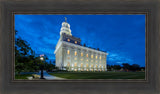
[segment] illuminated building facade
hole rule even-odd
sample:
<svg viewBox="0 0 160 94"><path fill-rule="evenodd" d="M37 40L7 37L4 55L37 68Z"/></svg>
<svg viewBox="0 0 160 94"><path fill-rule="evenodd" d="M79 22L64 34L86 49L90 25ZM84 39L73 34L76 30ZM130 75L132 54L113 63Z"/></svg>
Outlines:
<svg viewBox="0 0 160 94"><path fill-rule="evenodd" d="M76 37L72 36L70 27L69 22L68 24L65 18L65 22L62 23L62 26L60 32L60 39L59 39L54 53L56 57L56 67L57 67L62 70L75 71L107 71L107 63L106 61L108 53L98 50L100 49L95 49L88 47L84 46L86 45L81 45L81 39Z"/></svg>

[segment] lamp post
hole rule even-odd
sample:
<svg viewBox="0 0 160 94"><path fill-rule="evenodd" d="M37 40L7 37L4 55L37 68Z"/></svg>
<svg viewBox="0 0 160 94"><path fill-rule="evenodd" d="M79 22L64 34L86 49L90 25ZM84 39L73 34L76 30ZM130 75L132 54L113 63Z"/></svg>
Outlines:
<svg viewBox="0 0 160 94"><path fill-rule="evenodd" d="M40 65L41 75L40 79L44 79L43 74L43 66L44 68L43 63L44 57L43 56L45 55L40 55L41 64Z"/></svg>

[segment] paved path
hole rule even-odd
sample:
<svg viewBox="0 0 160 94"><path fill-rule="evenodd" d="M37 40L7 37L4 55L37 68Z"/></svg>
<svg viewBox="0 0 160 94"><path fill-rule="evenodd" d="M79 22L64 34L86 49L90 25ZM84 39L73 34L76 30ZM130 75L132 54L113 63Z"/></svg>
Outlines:
<svg viewBox="0 0 160 94"><path fill-rule="evenodd" d="M47 80L61 80L65 78L61 78L59 77L53 76L49 74L45 71L43 71L44 78ZM30 80L34 79L32 77L28 77L29 81ZM37 75L41 75L41 70L38 74L37 72Z"/></svg>
<svg viewBox="0 0 160 94"><path fill-rule="evenodd" d="M44 78L47 80L60 80L65 78L63 78L57 77L49 74L45 71L43 71ZM38 75L41 75L41 72L39 72Z"/></svg>

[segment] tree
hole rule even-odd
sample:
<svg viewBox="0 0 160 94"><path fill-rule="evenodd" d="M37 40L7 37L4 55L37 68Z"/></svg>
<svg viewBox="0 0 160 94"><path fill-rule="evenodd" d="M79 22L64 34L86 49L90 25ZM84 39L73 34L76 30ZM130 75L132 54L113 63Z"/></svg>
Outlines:
<svg viewBox="0 0 160 94"><path fill-rule="evenodd" d="M128 71L130 68L130 64L126 63L121 64L123 65L124 70Z"/></svg>
<svg viewBox="0 0 160 94"><path fill-rule="evenodd" d="M121 68L121 66L119 65L114 65L113 68L115 70L120 70Z"/></svg>
<svg viewBox="0 0 160 94"><path fill-rule="evenodd" d="M140 70L140 66L138 64L134 64L130 66L130 70L135 71L136 71Z"/></svg>
<svg viewBox="0 0 160 94"><path fill-rule="evenodd" d="M15 36L15 72L17 72L19 74L24 71L27 72L34 71L34 68L38 66L35 64L34 65L35 61L35 56L34 52L31 48L29 44L24 40L20 38L22 37L17 36L17 32L18 33L15 29L16 38Z"/></svg>

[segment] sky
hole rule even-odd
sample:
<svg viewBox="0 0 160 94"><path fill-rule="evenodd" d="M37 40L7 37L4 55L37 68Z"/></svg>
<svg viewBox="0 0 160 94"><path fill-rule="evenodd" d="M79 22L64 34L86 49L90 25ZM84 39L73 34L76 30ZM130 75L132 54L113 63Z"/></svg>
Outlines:
<svg viewBox="0 0 160 94"><path fill-rule="evenodd" d="M50 15L52 14L44 15L40 15L36 14L34 15L24 14L26 15L20 14L16 14L15 17L15 28L18 32L18 34L17 35L28 42L33 50L34 50L36 54L44 54L48 56L49 60L55 60L55 55L54 53L55 47L60 37L60 32L61 24L65 21L64 17L67 17L67 21L70 25L71 27L71 31L72 35L81 39L81 44L86 44L86 46L94 48L98 48L103 51L105 51L110 54L107 57L107 64L112 65L117 65L117 64L121 65L122 63L137 64L144 67L145 65L145 15L141 14L132 14L134 15L129 14L117 15L119 14L108 15L110 14L102 15Z"/></svg>

